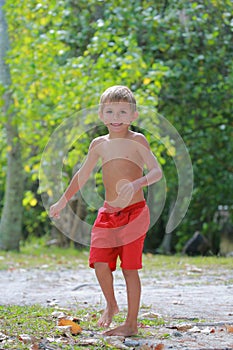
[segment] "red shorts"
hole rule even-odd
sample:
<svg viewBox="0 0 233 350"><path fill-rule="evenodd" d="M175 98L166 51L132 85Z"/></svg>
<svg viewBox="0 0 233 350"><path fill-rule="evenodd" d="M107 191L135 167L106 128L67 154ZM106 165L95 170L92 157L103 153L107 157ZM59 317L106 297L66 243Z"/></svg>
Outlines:
<svg viewBox="0 0 233 350"><path fill-rule="evenodd" d="M89 266L93 268L96 262L103 262L108 263L111 270L114 271L116 268L116 262L119 255L121 262L121 268L126 269L133 270L142 268L142 253L144 241L149 225L149 211L145 200L131 205L125 208L117 208L111 207L105 202L104 207L100 208L97 218L93 226L91 244L89 263Z"/></svg>
<svg viewBox="0 0 233 350"><path fill-rule="evenodd" d="M90 251L89 266L93 269L96 262L103 262L108 263L111 270L112 271L116 270L116 266L118 255L121 261L120 268L128 270L136 270L142 268L142 253L143 249L144 241L146 235L145 234L133 242L127 244L123 246L116 247L110 248L99 248L91 247Z"/></svg>

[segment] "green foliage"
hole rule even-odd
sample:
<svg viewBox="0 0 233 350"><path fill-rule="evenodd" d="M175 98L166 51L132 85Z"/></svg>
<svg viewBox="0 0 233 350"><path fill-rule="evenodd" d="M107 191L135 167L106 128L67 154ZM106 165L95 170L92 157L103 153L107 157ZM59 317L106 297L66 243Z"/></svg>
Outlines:
<svg viewBox="0 0 233 350"><path fill-rule="evenodd" d="M60 247L48 246L47 247L46 243L50 236L43 236L39 238L30 236L26 243L22 241L20 252L5 252L1 251L0 270L8 270L20 268L28 269L29 268L34 268L38 269L43 265L48 270L53 270L60 269L61 264L64 268L71 269L75 266L83 265L88 266L88 250L78 250L71 246L65 249Z"/></svg>
<svg viewBox="0 0 233 350"><path fill-rule="evenodd" d="M193 163L195 179L193 198L188 214L179 229L179 235L183 241L197 230L201 231L211 240L213 253L218 251L222 226L217 222L213 222L220 203L226 205L232 211L232 169L232 144L231 140L233 131L232 104L233 106L232 93L233 82L232 75L232 24L233 7L231 2L227 1L192 2L180 8L179 16L174 12L169 12L168 16L172 22L171 29L163 34L170 46L163 54L163 60L170 68L172 74L163 86L160 96L159 110L170 119L181 134L189 150Z"/></svg>
<svg viewBox="0 0 233 350"><path fill-rule="evenodd" d="M219 205L227 205L231 211L233 186L232 169L232 107L233 69L232 58L233 6L231 0L185 1L158 2L134 0L126 3L120 0L116 0L108 2L87 0L41 1L7 0L5 5L11 41L11 48L7 60L11 69L14 109L17 114L21 143L23 148L23 161L26 178L26 189L23 202L25 211L24 218L24 237L34 234L38 236L49 230L49 223L37 193L38 185L38 171L42 153L52 133L61 122L70 115L84 108L97 105L102 91L111 85L121 84L128 85L135 93L140 106L156 109L172 123L183 138L192 158L195 181L192 201L188 213L173 238L173 247L179 247L197 230L204 232L212 241L214 253L218 251L218 241L222 226L218 223L212 224ZM170 139L166 148L164 143L157 142L148 134L154 151L163 167L167 182L167 204L159 222L150 232L151 242L156 233L156 242L150 245L154 250L161 243L171 207L176 197L177 187L177 177L171 154ZM81 163L87 151L91 135L83 134L82 142L69 153L64 162L66 175L64 183L71 177L73 165ZM0 194L3 194L6 165L5 155L7 147L4 130L0 130L1 138ZM148 116L147 129L156 124L155 116ZM97 116L93 113L88 120L91 126L96 122ZM104 191L99 184L100 192ZM88 215L92 217L91 209Z"/></svg>

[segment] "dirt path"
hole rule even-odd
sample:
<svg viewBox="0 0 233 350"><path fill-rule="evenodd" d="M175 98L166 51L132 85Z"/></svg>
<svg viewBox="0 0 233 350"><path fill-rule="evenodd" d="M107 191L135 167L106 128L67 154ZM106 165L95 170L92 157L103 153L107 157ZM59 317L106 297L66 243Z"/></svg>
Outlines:
<svg viewBox="0 0 233 350"><path fill-rule="evenodd" d="M226 270L222 268L210 271L199 270L194 266L186 266L185 270L176 273L167 271L145 271L141 271L142 291L141 307L139 321L145 317L152 320L158 313L165 321L165 325L156 328L156 338L149 336L147 340L143 339L119 339L122 347L139 349L147 343L149 348L161 343L165 345L165 349L233 349L233 334L227 325L233 325L233 270ZM79 266L78 270L62 269L55 271L49 271L45 268L28 270L29 269L18 269L7 271L0 271L0 304L12 304L25 305L38 303L44 305L58 304L59 306L72 308L94 306L98 309L104 309L104 301L93 271L83 266ZM126 308L125 286L120 271L116 271L115 278L116 296L121 310ZM145 331L149 330L148 326Z"/></svg>

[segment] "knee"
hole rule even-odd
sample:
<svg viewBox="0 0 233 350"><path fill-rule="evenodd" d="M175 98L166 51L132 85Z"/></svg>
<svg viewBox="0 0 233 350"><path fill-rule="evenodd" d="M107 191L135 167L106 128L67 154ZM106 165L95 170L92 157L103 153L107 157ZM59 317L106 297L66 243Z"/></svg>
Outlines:
<svg viewBox="0 0 233 350"><path fill-rule="evenodd" d="M130 270L122 269L122 272L125 278L126 279L130 278L134 277L133 278L138 276L138 271L136 270Z"/></svg>
<svg viewBox="0 0 233 350"><path fill-rule="evenodd" d="M98 272L102 273L106 272L110 270L108 263L99 262L95 262L97 263L94 263L94 268L96 272Z"/></svg>

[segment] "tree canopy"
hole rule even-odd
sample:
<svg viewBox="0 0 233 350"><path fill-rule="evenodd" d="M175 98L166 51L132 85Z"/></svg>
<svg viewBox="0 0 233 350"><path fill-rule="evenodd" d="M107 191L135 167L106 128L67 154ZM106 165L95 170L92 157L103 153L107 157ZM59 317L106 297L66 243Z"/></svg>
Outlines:
<svg viewBox="0 0 233 350"><path fill-rule="evenodd" d="M12 84L11 88L13 102L10 109L14 112L14 122L18 127L22 156L24 192L23 205L24 210L22 240L32 235L40 236L50 232L51 225L38 192L40 163L44 149L54 130L71 115L87 108L98 105L100 95L108 86L121 84L129 86L135 94L139 105L155 111L166 118L176 129L183 139L191 158L194 172L194 184L192 200L187 214L172 236L171 249L179 251L187 239L196 231L200 231L211 240L213 253L218 253L222 226L218 216L220 208L225 208L232 223L233 162L232 157L233 113L233 5L231 0L185 1L176 0L159 2L141 0L123 1L63 0L19 1L7 0L4 8L7 20L11 46L5 61L10 68ZM165 228L177 194L178 181L172 153L172 140L161 134L161 142L150 134L157 123L152 113L147 122L146 135L163 169L167 184L165 207L158 222L149 230L147 248L154 251L161 245L165 232ZM5 198L5 179L9 169L6 162L9 146L6 136L7 119L2 111L0 123L1 129L0 205L3 209ZM81 146L70 151L65 166L64 185L68 182L75 164L82 162L93 133L82 135ZM1 103L4 107L4 87L0 85ZM87 122L93 124L98 115L92 114ZM94 220L88 207L88 219Z"/></svg>

